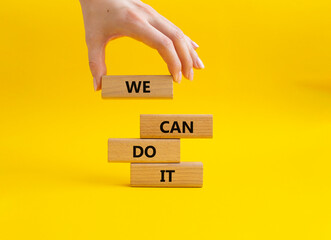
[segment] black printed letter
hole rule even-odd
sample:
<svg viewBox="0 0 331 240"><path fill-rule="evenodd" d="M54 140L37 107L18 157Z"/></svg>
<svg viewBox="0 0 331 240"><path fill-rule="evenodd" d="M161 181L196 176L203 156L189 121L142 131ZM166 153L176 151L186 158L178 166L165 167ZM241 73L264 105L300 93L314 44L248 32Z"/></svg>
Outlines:
<svg viewBox="0 0 331 240"><path fill-rule="evenodd" d="M143 154L143 148L140 146L133 146L133 156L134 158L141 157ZM139 155L138 153L137 155L137 149L141 150L140 151Z"/></svg>
<svg viewBox="0 0 331 240"><path fill-rule="evenodd" d="M137 87L137 85L135 81L134 80L131 84L131 86L130 86L128 81L125 81L128 92L128 93L132 93L134 87L136 93L138 93L140 89L141 83L141 82L140 80Z"/></svg>
<svg viewBox="0 0 331 240"><path fill-rule="evenodd" d="M160 182L165 182L164 175L165 170L160 170L161 174L161 178Z"/></svg>
<svg viewBox="0 0 331 240"><path fill-rule="evenodd" d="M155 147L151 146L147 146L149 147L146 147L145 151L145 155L150 158L154 157L156 155L156 151ZM149 155L148 153L148 149L151 148L152 150L152 154Z"/></svg>
<svg viewBox="0 0 331 240"><path fill-rule="evenodd" d="M163 125L165 124L169 124L169 121L163 121L160 126L160 130L164 133L169 133L169 130L164 130Z"/></svg>

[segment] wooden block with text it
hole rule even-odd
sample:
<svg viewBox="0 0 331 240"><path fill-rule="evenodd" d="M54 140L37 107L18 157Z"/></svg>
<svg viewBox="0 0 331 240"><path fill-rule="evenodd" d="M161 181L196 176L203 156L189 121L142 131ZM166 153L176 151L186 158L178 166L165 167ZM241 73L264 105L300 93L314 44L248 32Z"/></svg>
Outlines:
<svg viewBox="0 0 331 240"><path fill-rule="evenodd" d="M202 187L203 183L203 164L200 162L183 162L179 163L131 163L131 186L140 187Z"/></svg>
<svg viewBox="0 0 331 240"><path fill-rule="evenodd" d="M143 138L213 138L213 115L177 115L161 114L157 115L149 114L141 114L140 117L140 137Z"/></svg>
<svg viewBox="0 0 331 240"><path fill-rule="evenodd" d="M112 75L108 76L102 76L102 97L105 98L173 98L173 79L171 75Z"/></svg>
<svg viewBox="0 0 331 240"><path fill-rule="evenodd" d="M165 162L180 162L180 139L140 139L110 138L108 141L108 158L109 162L152 162L156 163Z"/></svg>

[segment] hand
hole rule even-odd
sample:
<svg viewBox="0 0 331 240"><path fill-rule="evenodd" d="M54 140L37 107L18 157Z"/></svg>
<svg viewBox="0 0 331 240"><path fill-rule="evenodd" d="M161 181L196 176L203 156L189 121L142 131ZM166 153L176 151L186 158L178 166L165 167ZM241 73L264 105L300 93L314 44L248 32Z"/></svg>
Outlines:
<svg viewBox="0 0 331 240"><path fill-rule="evenodd" d="M193 68L200 69L205 67L195 51L198 46L177 27L168 20L159 14L151 7L138 0L80 0L82 8L84 20L87 46L88 48L89 64L93 77L95 90L101 89L101 79L103 75L106 75L107 71L105 63L105 47L109 41L122 36L128 36L140 41L157 50L167 64L169 71L173 77L174 81L181 82L182 74L188 79L193 80Z"/></svg>

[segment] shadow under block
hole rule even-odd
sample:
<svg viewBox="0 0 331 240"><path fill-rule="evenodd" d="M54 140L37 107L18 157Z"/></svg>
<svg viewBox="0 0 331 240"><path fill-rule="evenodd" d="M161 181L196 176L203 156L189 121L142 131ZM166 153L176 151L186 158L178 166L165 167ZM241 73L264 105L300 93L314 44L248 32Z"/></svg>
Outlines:
<svg viewBox="0 0 331 240"><path fill-rule="evenodd" d="M180 162L180 139L138 139L116 138L110 138L108 141L108 162L148 162L152 163L169 162Z"/></svg>
<svg viewBox="0 0 331 240"><path fill-rule="evenodd" d="M213 138L213 115L165 115L161 114L159 115L141 114L140 117L140 137L143 138Z"/></svg>
<svg viewBox="0 0 331 240"><path fill-rule="evenodd" d="M200 162L182 162L180 163L140 163L131 163L131 186L142 187L202 187L203 183L203 164Z"/></svg>
<svg viewBox="0 0 331 240"><path fill-rule="evenodd" d="M102 76L102 97L105 98L173 98L173 79L171 75L112 75L108 76Z"/></svg>

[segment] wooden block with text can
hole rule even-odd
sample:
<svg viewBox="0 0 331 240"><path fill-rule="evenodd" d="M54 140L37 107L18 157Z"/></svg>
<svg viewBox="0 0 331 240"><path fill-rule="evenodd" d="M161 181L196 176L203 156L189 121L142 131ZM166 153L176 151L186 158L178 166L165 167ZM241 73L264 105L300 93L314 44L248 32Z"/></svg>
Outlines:
<svg viewBox="0 0 331 240"><path fill-rule="evenodd" d="M202 187L203 183L203 164L200 162L182 162L180 163L131 163L131 181L131 186L138 187Z"/></svg>
<svg viewBox="0 0 331 240"><path fill-rule="evenodd" d="M152 162L156 163L165 162L180 162L180 139L139 139L117 138L110 138L108 141L108 162Z"/></svg>
<svg viewBox="0 0 331 240"><path fill-rule="evenodd" d="M141 114L140 117L140 137L143 138L213 138L213 115L185 115L157 114Z"/></svg>
<svg viewBox="0 0 331 240"><path fill-rule="evenodd" d="M173 79L171 75L112 75L108 76L102 76L102 97L105 98L173 98Z"/></svg>

